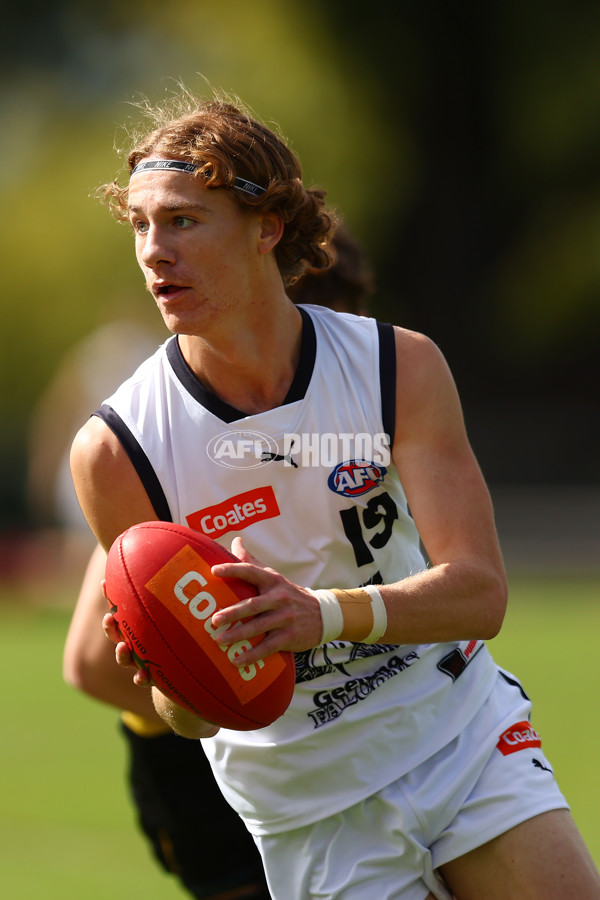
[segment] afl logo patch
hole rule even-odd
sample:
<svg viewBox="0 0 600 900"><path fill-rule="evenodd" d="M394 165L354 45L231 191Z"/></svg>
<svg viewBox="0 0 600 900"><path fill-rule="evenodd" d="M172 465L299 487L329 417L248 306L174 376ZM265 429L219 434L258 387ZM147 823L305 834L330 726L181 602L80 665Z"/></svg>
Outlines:
<svg viewBox="0 0 600 900"><path fill-rule="evenodd" d="M267 435L258 432L230 430L217 435L210 440L206 448L207 456L220 466L234 469L239 468L255 468L262 467L264 463L278 457L278 450L276 442Z"/></svg>
<svg viewBox="0 0 600 900"><path fill-rule="evenodd" d="M384 478L387 471L385 467L362 459L355 459L338 464L328 477L328 486L334 493L349 497L353 497L365 494L380 485Z"/></svg>

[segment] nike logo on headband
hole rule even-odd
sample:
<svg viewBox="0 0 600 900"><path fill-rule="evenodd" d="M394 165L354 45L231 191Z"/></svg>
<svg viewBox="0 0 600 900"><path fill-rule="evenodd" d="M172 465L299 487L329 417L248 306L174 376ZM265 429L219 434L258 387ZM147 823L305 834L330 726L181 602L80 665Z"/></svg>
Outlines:
<svg viewBox="0 0 600 900"><path fill-rule="evenodd" d="M136 165L132 171L130 177L142 171L151 170L171 170L180 171L185 173L192 174L199 168L196 165L179 160L165 159L153 159L151 160L145 160ZM237 189L254 196L259 196L264 193L266 189L246 179L240 177L236 177L233 186Z"/></svg>

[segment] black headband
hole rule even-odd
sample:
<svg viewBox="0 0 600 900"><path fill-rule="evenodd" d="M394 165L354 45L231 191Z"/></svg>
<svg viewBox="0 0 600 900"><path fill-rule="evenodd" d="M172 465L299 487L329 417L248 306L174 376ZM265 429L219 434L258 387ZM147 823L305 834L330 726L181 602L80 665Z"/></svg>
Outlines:
<svg viewBox="0 0 600 900"><path fill-rule="evenodd" d="M136 165L132 171L130 177L141 171L150 170L173 170L191 174L197 171L198 167L194 164L172 159L152 159L150 160L145 160ZM246 179L240 177L236 177L233 186L237 189L254 196L259 196L264 193L266 189Z"/></svg>

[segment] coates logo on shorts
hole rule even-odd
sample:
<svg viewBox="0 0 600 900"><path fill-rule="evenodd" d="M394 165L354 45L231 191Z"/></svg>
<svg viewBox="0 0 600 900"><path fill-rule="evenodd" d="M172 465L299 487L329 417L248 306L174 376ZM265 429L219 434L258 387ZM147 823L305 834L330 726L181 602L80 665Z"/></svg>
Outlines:
<svg viewBox="0 0 600 900"><path fill-rule="evenodd" d="M353 497L363 495L379 486L385 478L387 468L364 459L355 459L339 463L328 477L328 486L334 493L349 497Z"/></svg>
<svg viewBox="0 0 600 900"><path fill-rule="evenodd" d="M225 467L235 469L257 468L279 457L279 453L277 443L267 435L258 432L232 430L222 433L213 438L208 444L206 449L208 457L219 465Z"/></svg>
<svg viewBox="0 0 600 900"><path fill-rule="evenodd" d="M526 748L541 748L541 738L528 721L522 721L513 725L504 731L500 736L497 747L504 756L508 755Z"/></svg>

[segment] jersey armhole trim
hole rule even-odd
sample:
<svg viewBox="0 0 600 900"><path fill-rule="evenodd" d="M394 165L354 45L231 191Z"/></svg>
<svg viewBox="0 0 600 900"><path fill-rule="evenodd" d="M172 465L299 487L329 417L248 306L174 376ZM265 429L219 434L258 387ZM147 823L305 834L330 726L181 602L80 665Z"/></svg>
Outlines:
<svg viewBox="0 0 600 900"><path fill-rule="evenodd" d="M390 438L390 451L394 443L395 425L396 393L396 353L394 331L392 324L377 322L379 341L379 370L381 395L382 419L385 432Z"/></svg>
<svg viewBox="0 0 600 900"><path fill-rule="evenodd" d="M111 430L119 440L133 465L147 493L158 519L162 521L173 521L167 500L160 482L148 457L128 427L114 409L106 404L104 404L92 414L99 417Z"/></svg>

